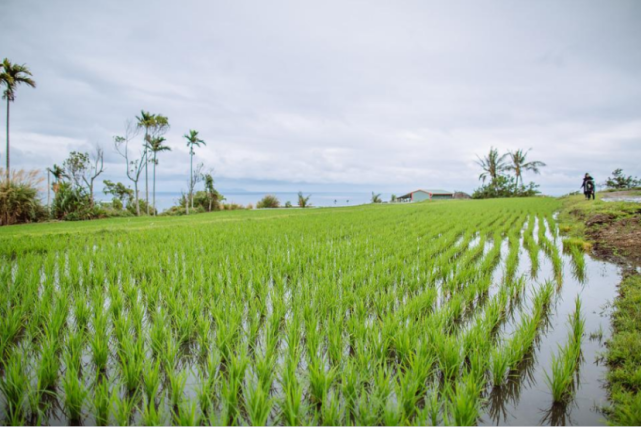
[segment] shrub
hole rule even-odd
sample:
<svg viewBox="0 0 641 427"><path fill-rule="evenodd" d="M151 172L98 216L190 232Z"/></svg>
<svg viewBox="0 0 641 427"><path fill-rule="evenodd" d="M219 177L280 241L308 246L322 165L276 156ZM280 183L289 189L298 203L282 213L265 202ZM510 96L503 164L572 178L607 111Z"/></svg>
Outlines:
<svg viewBox="0 0 641 427"><path fill-rule="evenodd" d="M42 205L38 197L38 185L42 183L43 179L38 176L39 172L35 170L31 171L18 170L13 172L10 180L6 181L4 169L0 168L0 210L0 225L8 225L27 222L39 221L47 218L47 214L46 210Z"/></svg>
<svg viewBox="0 0 641 427"><path fill-rule="evenodd" d="M528 185L517 185L515 178L511 176L497 176L497 178L491 182L476 189L472 195L473 199L501 198L518 197L531 197L540 193L537 189L539 186L531 181Z"/></svg>
<svg viewBox="0 0 641 427"><path fill-rule="evenodd" d="M221 204L221 210L241 210L246 209L243 205L238 204L234 203L231 203L227 204ZM250 203L247 207L247 209L254 209L253 208L253 207Z"/></svg>
<svg viewBox="0 0 641 427"><path fill-rule="evenodd" d="M266 208L276 208L280 207L280 203L278 199L275 195L265 195L256 205L257 209Z"/></svg>
<svg viewBox="0 0 641 427"><path fill-rule="evenodd" d="M56 219L73 221L90 219L94 218L94 210L92 206L90 195L82 187L74 186L69 182L61 182L54 186L55 195L51 207L51 216Z"/></svg>

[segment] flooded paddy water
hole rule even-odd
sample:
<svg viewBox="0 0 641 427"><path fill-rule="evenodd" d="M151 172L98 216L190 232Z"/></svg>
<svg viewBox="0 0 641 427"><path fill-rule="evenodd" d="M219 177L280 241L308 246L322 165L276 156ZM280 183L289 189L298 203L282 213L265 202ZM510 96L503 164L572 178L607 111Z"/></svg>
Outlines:
<svg viewBox="0 0 641 427"><path fill-rule="evenodd" d="M549 314L530 361L520 371L514 372L504 389L494 389L489 392L485 413L480 420L480 425L606 425L602 408L609 405L605 380L607 369L602 356L606 349L605 344L611 334L610 316L612 304L616 296L617 286L621 279L619 267L611 263L597 260L586 254L584 271L578 275L572 257L563 253L563 279L554 298L553 308ZM554 404L546 379L546 374L551 375L550 369L552 357L565 342L568 335L568 318L575 308L575 300L577 296L581 297L586 336L581 345L582 355L577 377L577 386L572 398L564 404ZM528 278L533 283L554 280L553 268L547 256L542 258L536 279ZM522 251L519 272L529 277L531 266L526 254ZM556 239L559 250L563 249L559 238Z"/></svg>
<svg viewBox="0 0 641 427"><path fill-rule="evenodd" d="M354 221L346 209L331 229L322 216L294 217L265 226L265 221L240 223L231 228L160 230L152 236L139 232L138 239L82 238L75 249L62 245L49 253L2 259L0 278L32 288L33 307L21 307L28 322L6 348L1 381L5 391L10 378L25 386L0 402L1 420L54 425L211 423L270 424L410 424L448 423L494 425L605 424L600 408L606 405L605 366L599 357L610 334L610 309L620 277L617 267L574 252L565 253L551 211L516 211L514 201L472 220L449 206L473 207L477 205L404 206L364 210L368 220ZM585 321L573 390L562 403L554 403L547 380L553 358L567 342L578 296L581 301L580 315ZM493 362L502 354L512 360L503 376ZM521 338L533 318L536 322L533 340ZM8 399L19 402L24 412L15 412ZM9 299L24 288L8 286ZM443 207L441 222L430 215ZM386 230L387 238L372 234L372 230Z"/></svg>

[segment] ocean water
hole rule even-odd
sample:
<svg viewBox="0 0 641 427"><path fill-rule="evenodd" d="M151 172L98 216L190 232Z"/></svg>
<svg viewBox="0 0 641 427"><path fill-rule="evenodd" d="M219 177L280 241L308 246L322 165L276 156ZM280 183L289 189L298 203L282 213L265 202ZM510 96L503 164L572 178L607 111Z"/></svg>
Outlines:
<svg viewBox="0 0 641 427"><path fill-rule="evenodd" d="M317 192L315 193L304 193L305 196L310 196L309 202L314 206L320 207L341 206L352 206L364 204L371 202L371 193L353 192ZM231 192L227 193L223 192L225 198L224 203L233 203L240 204L245 206L249 204L255 206L258 201L268 194L276 195L283 207L288 200L293 206L297 205L298 197L298 192ZM156 206L160 212L178 204L178 200L182 197L180 192L156 192ZM100 201L110 201L112 197L103 193L97 193L96 198ZM387 194L381 194L382 201L389 201L391 195Z"/></svg>

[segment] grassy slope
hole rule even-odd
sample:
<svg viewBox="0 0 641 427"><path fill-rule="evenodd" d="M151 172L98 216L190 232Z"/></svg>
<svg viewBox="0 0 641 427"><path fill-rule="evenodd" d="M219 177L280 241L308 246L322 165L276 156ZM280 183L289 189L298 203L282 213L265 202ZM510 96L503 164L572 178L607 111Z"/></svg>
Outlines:
<svg viewBox="0 0 641 427"><path fill-rule="evenodd" d="M641 276L630 270L619 287L619 297L615 303L613 318L614 334L609 343L606 356L610 367L608 378L611 392L612 408L610 408L610 423L618 425L641 425ZM564 199L564 207L559 216L560 228L574 242L587 242L587 246L596 245L599 249L599 254L624 261L628 260L636 261L635 257L639 255L617 247L617 242L602 240L609 234L600 232L605 228L613 228L624 223L626 228L636 232L641 225L639 220L640 208L638 203L587 201L581 196L574 196ZM595 222L595 218L602 219Z"/></svg>

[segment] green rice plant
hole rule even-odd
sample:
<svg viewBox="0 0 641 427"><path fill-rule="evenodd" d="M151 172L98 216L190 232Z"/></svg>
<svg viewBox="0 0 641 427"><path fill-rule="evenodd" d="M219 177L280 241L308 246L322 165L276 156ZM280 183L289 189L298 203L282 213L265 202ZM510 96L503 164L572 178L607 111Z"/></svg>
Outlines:
<svg viewBox="0 0 641 427"><path fill-rule="evenodd" d="M183 403L177 411L173 411L173 419L174 425L183 426L195 426L200 425L200 420L201 418L197 411L197 406L194 401L190 403Z"/></svg>
<svg viewBox="0 0 641 427"><path fill-rule="evenodd" d="M444 392L448 397L446 403L446 411L447 417L444 424L450 424L450 421L453 425L462 426L472 426L477 424L477 420L480 414L480 406L479 390L478 386L469 380L464 380L457 384L455 390L447 385Z"/></svg>
<svg viewBox="0 0 641 427"><path fill-rule="evenodd" d="M26 393L29 389L29 379L27 374L24 369L25 356L21 353L17 351L13 351L4 364L4 376L0 377L0 391L5 400L6 408L8 419L12 422L16 422L19 424L24 424L25 415L24 407L27 397Z"/></svg>
<svg viewBox="0 0 641 427"><path fill-rule="evenodd" d="M273 400L267 392L258 383L255 386L247 390L245 400L245 406L248 417L248 420L251 425L267 425L268 420L272 409Z"/></svg>
<svg viewBox="0 0 641 427"><path fill-rule="evenodd" d="M441 336L436 343L437 349L437 356L440 369L444 379L451 382L459 373L463 361L459 344L455 336Z"/></svg>
<svg viewBox="0 0 641 427"><path fill-rule="evenodd" d="M573 268L574 273L577 278L581 283L585 282L586 276L586 265L583 251L576 246L572 246L570 250L571 257L574 269Z"/></svg>
<svg viewBox="0 0 641 427"><path fill-rule="evenodd" d="M71 422L80 422L82 415L82 409L83 403L88 394L87 390L79 376L80 374L79 367L68 363L66 371L62 381L64 392L64 407Z"/></svg>
<svg viewBox="0 0 641 427"><path fill-rule="evenodd" d="M0 367L4 366L11 347L25 323L24 314L21 310L9 310L9 312L0 317Z"/></svg>
<svg viewBox="0 0 641 427"><path fill-rule="evenodd" d="M328 394L337 375L338 370L336 366L330 367L329 369L325 369L325 365L319 358L314 358L308 366L309 384L309 388L310 398L312 403L320 406Z"/></svg>
<svg viewBox="0 0 641 427"><path fill-rule="evenodd" d="M170 403L172 407L178 407L182 401L184 393L185 386L187 379L187 371L176 372L171 370L167 375L169 382L170 387L169 392Z"/></svg>
<svg viewBox="0 0 641 427"><path fill-rule="evenodd" d="M552 357L551 376L546 372L546 381L551 390L554 402L559 403L567 401L574 391L575 383L575 373L578 368L580 361L582 337L584 332L584 325L585 321L581 314L581 301L578 295L575 300L575 311L571 314L569 319L570 329L568 336L568 341L564 347L560 347L558 353Z"/></svg>
<svg viewBox="0 0 641 427"><path fill-rule="evenodd" d="M294 426L302 424L303 415L302 410L303 394L303 390L297 377L295 364L291 363L287 363L281 373L281 379L280 381L283 392L283 396L280 401L279 404L283 421L286 425Z"/></svg>
<svg viewBox="0 0 641 427"><path fill-rule="evenodd" d="M104 379L97 381L94 385L93 403L92 401L93 409L93 413L95 416L96 424L102 426L108 425L111 408L112 399L110 394L108 382Z"/></svg>
<svg viewBox="0 0 641 427"><path fill-rule="evenodd" d="M90 338L89 345L91 352L92 361L98 372L105 372L106 370L110 352L108 339L105 334L97 331L92 334Z"/></svg>
<svg viewBox="0 0 641 427"><path fill-rule="evenodd" d="M86 331L89 319L90 313L88 302L85 295L81 294L76 296L74 303L74 314L77 328L81 331Z"/></svg>
<svg viewBox="0 0 641 427"><path fill-rule="evenodd" d="M344 425L342 421L343 417L341 410L339 399L333 394L330 394L323 402L320 416L322 425L333 426L337 426Z"/></svg>
<svg viewBox="0 0 641 427"><path fill-rule="evenodd" d="M546 381L551 391L554 403L562 403L571 395L574 385L574 373L577 363L575 357L568 351L567 348L560 348L558 354L552 356L551 377L546 371Z"/></svg>
<svg viewBox="0 0 641 427"><path fill-rule="evenodd" d="M165 425L163 418L163 414L162 410L164 402L162 398L160 403L157 407L154 400L147 400L142 404L142 408L140 412L140 424L147 426L158 426ZM199 425L197 424L189 424L192 425Z"/></svg>
<svg viewBox="0 0 641 427"><path fill-rule="evenodd" d="M74 370L79 371L81 366L82 351L84 346L85 338L84 334L79 330L69 334L67 338L66 349L64 355L65 363L67 367L71 366Z"/></svg>
<svg viewBox="0 0 641 427"><path fill-rule="evenodd" d="M143 370L145 358L144 341L140 340L135 341L129 336L124 336L119 353L120 369L125 386L129 392L134 392L140 387L143 374Z"/></svg>
<svg viewBox="0 0 641 427"><path fill-rule="evenodd" d="M161 383L161 376L160 361L156 360L155 362L148 360L144 363L143 372L143 380L144 384L143 388L146 398L148 402L154 402Z"/></svg>
<svg viewBox="0 0 641 427"><path fill-rule="evenodd" d="M510 349L503 347L496 347L492 350L491 355L490 364L491 368L493 383L496 388L503 385L506 378L507 373L510 368L510 362L512 358L510 354Z"/></svg>
<svg viewBox="0 0 641 427"><path fill-rule="evenodd" d="M41 345L40 359L37 371L38 384L41 390L50 390L54 388L58 378L58 371L60 367L59 354L59 344L56 336L52 336L47 333L43 339Z"/></svg>
<svg viewBox="0 0 641 427"><path fill-rule="evenodd" d="M140 399L139 392L137 391L133 393L120 396L119 397L115 387L110 399L114 407L114 411L113 413L116 423L121 426L131 425L131 422L137 403Z"/></svg>

